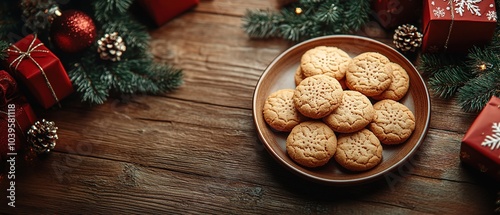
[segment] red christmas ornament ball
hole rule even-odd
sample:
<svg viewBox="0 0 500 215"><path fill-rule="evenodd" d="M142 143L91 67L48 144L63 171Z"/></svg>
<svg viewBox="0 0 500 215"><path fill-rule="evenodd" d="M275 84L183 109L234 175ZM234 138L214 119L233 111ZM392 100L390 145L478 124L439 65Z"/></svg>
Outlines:
<svg viewBox="0 0 500 215"><path fill-rule="evenodd" d="M63 11L62 15L54 19L50 31L51 39L55 46L64 52L69 53L75 53L83 50L88 47L92 45L95 40L96 36L96 27L91 17L81 11L74 10Z"/></svg>

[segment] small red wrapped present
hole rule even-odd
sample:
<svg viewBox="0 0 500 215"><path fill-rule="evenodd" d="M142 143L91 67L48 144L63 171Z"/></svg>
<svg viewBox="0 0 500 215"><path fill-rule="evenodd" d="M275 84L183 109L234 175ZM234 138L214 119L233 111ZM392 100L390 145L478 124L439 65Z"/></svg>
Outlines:
<svg viewBox="0 0 500 215"><path fill-rule="evenodd" d="M371 6L374 13L376 19L380 24L383 27L387 29L393 29L401 25L416 22L421 15L422 9L422 0L373 0Z"/></svg>
<svg viewBox="0 0 500 215"><path fill-rule="evenodd" d="M164 24L168 21L185 11L199 4L199 0L139 0L140 5L149 13L151 17L154 21L157 26L160 26Z"/></svg>
<svg viewBox="0 0 500 215"><path fill-rule="evenodd" d="M44 108L49 108L55 104L59 104L60 100L69 95L73 92L72 84L59 58L47 49L41 41L36 38L36 35L29 35L9 47L8 52L9 56L5 62L10 69L11 74L18 80L24 84L37 100Z"/></svg>
<svg viewBox="0 0 500 215"><path fill-rule="evenodd" d="M7 105L10 100L14 99L18 93L17 83L14 79L10 74L3 70L0 70L0 107Z"/></svg>
<svg viewBox="0 0 500 215"><path fill-rule="evenodd" d="M461 1L454 0L425 0L424 3L422 28L424 33L422 51L431 53L444 52L466 53L473 45L480 46L484 45L490 42L495 32L497 17L495 5L495 0L489 0Z"/></svg>
<svg viewBox="0 0 500 215"><path fill-rule="evenodd" d="M462 162L472 166L479 170L492 176L496 179L500 181L500 98L496 97L492 97L485 107L480 113L466 133L462 141L460 152L460 158Z"/></svg>

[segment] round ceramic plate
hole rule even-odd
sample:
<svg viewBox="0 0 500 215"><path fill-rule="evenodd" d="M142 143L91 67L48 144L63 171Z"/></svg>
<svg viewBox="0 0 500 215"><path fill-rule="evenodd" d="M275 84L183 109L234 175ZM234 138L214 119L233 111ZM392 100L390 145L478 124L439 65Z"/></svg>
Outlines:
<svg viewBox="0 0 500 215"><path fill-rule="evenodd" d="M422 78L414 66L401 54L389 46L375 40L363 37L347 35L335 35L312 39L293 46L274 59L262 74L256 86L253 97L253 116L260 140L271 155L287 169L307 179L324 184L335 185L350 185L368 182L389 173L402 164L414 154L426 135L430 119L430 97L426 86ZM294 162L287 154L285 145L288 133L273 131L265 122L262 112L263 106L268 95L280 89L295 89L294 78L295 69L299 66L301 57L306 51L317 46L334 46L342 49L353 57L364 52L378 52L388 57L391 61L399 64L408 72L410 79L410 87L408 93L400 102L407 106L414 113L416 120L415 130L408 140L400 145L392 146L383 145L383 159L381 163L372 169L364 172L353 172L343 169L333 158L325 166L318 168L309 168L303 167Z"/></svg>

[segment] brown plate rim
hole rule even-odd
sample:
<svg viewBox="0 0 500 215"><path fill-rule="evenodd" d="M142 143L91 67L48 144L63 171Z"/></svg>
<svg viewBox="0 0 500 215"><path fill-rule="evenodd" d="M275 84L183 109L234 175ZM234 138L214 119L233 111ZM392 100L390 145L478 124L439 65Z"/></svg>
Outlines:
<svg viewBox="0 0 500 215"><path fill-rule="evenodd" d="M396 50L389 46L376 40L362 36L350 35L332 35L328 36L323 36L307 40L290 47L279 55L269 64L261 75L255 87L252 100L252 112L254 124L257 131L259 139L271 156L279 163L294 174L317 183L329 185L352 185L370 182L379 178L385 174L391 172L400 166L414 154L423 142L428 132L431 114L431 102L429 92L424 80L413 64L404 56ZM393 165L377 173L363 177L344 180L340 180L328 179L307 173L295 167L279 156L278 154L264 137L263 131L259 127L258 123L257 102L259 90L264 82L264 78L270 73L274 65L278 63L281 58L297 48L304 45L322 40L335 40L338 39L350 39L363 40L370 43L374 43L381 46L391 52L403 61L412 67L412 69L416 74L423 86L425 94L425 98L427 103L426 108L427 108L426 113L424 129L413 148L403 157Z"/></svg>

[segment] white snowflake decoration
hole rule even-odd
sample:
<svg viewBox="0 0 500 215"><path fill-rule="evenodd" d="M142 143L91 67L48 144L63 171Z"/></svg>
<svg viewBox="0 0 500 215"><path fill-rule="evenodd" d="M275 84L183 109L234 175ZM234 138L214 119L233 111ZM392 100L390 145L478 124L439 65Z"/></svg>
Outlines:
<svg viewBox="0 0 500 215"><path fill-rule="evenodd" d="M444 9L443 9L439 7L437 7L437 8L433 10L433 13L435 17L440 18L441 18L445 16L445 13Z"/></svg>
<svg viewBox="0 0 500 215"><path fill-rule="evenodd" d="M481 0L453 0L455 4L455 12L462 16L466 9L472 13L474 15L481 16L481 14L479 6L477 4L481 3L483 1Z"/></svg>
<svg viewBox="0 0 500 215"><path fill-rule="evenodd" d="M497 21L497 13L494 11L488 11L488 13L486 15L488 20L490 21L494 20L492 21Z"/></svg>
<svg viewBox="0 0 500 215"><path fill-rule="evenodd" d="M481 146L488 147L493 151L493 150L500 149L500 122L498 123L493 123L492 128L493 135L487 135L481 144Z"/></svg>

